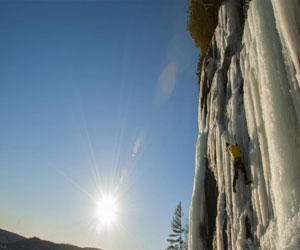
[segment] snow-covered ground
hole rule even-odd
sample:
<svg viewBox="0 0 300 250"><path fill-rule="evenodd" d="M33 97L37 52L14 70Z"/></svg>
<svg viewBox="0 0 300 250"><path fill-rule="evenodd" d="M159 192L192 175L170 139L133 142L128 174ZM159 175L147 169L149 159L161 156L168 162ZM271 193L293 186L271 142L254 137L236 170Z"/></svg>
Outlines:
<svg viewBox="0 0 300 250"><path fill-rule="evenodd" d="M190 214L190 233L189 250L212 249L256 249L285 250L300 249L300 48L300 0L251 0L245 24L240 1L228 0L221 7L219 13L219 23L213 39L211 48L204 60L200 85L199 114L199 135L196 152L196 170ZM241 172L237 183L237 193L232 193L233 170L232 161L226 149L226 142L232 144L237 143L241 147L247 172L253 183L250 187L245 186ZM208 183L205 179L209 171L215 174L217 193L213 194L206 190L214 186L213 182ZM216 226L213 239L209 234L211 226L207 224L213 217ZM215 215L210 210L212 201L218 209ZM216 194L217 200L211 201Z"/></svg>

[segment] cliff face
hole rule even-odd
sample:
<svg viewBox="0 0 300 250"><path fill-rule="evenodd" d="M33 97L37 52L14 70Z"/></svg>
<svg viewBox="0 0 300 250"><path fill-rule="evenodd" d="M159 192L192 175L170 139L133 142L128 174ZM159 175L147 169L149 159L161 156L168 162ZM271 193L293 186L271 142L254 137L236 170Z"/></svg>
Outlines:
<svg viewBox="0 0 300 250"><path fill-rule="evenodd" d="M248 4L243 1L227 0L221 7L219 13L219 22L209 50L202 62L199 99L199 134L196 150L196 163L193 195L190 210L190 233L189 250L212 249L300 249L300 94L300 4L298 0L253 0ZM247 174L253 183L246 187L241 170L236 185L237 193L233 193L233 164L226 147L226 143L239 145L243 153L243 159Z"/></svg>

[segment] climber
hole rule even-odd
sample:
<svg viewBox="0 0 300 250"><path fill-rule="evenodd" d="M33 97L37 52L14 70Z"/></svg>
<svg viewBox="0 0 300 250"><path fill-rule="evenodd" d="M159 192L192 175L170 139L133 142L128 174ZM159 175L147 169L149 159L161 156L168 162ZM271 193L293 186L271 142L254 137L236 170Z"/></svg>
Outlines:
<svg viewBox="0 0 300 250"><path fill-rule="evenodd" d="M250 180L249 181L247 175L246 171L242 157L242 153L240 148L237 144L229 146L228 142L227 144L226 142L226 148L228 149L233 160L234 170L233 188L233 192L237 193L236 192L236 183L238 176L238 170L240 169L242 172L244 176L245 185L249 185L253 182Z"/></svg>

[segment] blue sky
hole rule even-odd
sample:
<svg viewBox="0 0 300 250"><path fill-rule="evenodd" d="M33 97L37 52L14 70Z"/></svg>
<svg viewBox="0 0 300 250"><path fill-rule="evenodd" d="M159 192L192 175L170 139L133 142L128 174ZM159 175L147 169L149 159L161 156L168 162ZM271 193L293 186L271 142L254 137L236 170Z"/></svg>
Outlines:
<svg viewBox="0 0 300 250"><path fill-rule="evenodd" d="M0 131L0 171L1 227L29 237L36 236L57 242L66 242L83 246L95 246L106 250L163 249L167 246L166 239L171 230L170 223L176 205L181 200L187 216L193 184L195 146L197 135L197 120L198 88L195 72L199 52L186 30L188 2L183 0L165 1L0 1L0 112L1 116ZM95 202L102 193L113 193L119 205L118 221L112 229L98 231L95 216Z"/></svg>

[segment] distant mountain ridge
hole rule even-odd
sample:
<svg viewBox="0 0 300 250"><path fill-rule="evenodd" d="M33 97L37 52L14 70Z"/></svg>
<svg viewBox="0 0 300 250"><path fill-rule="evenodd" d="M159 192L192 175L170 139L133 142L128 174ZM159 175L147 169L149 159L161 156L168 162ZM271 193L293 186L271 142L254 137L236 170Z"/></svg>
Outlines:
<svg viewBox="0 0 300 250"><path fill-rule="evenodd" d="M42 240L36 237L28 238L26 238L20 235L1 229L0 230L0 250L4 249L7 250L100 250L102 249L94 248L83 248L68 244L59 244L44 240Z"/></svg>
<svg viewBox="0 0 300 250"><path fill-rule="evenodd" d="M0 244L6 244L15 242L21 240L25 239L25 237L19 235L2 229L0 229Z"/></svg>

